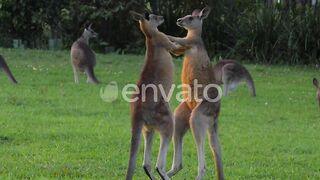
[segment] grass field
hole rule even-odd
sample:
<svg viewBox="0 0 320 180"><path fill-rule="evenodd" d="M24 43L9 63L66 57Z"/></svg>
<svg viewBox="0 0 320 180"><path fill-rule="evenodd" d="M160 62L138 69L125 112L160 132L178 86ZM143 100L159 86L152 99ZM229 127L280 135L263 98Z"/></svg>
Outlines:
<svg viewBox="0 0 320 180"><path fill-rule="evenodd" d="M80 84L74 84L72 70L69 60L69 51L56 52L36 50L22 50L0 49L0 54L7 58L8 63L19 82L17 86L11 85L2 72L0 75L0 179L33 178L59 178L72 179L76 178L93 179L124 179L127 164L130 140L130 123L129 104L121 98L111 103L104 102L99 95L100 89L111 81L116 81L120 88L129 83L136 83L143 61L143 56L125 55L97 55L96 75L104 83L100 85L87 85L83 74ZM265 66L267 65L246 65L253 75L257 90L257 98L250 98L245 85L239 88L229 96L222 99L222 107L220 117L220 134L225 174L227 179L320 179L320 112L315 99L315 89L312 84L312 78L320 75L320 71L309 67ZM194 179L197 174L197 160L196 147L190 131L184 141L184 169L172 179ZM214 179L214 165L208 144L206 141L206 157L207 171L205 179ZM134 179L147 179L142 168L143 150L141 145ZM180 83L181 59L175 59L176 69L176 82ZM153 164L154 166L159 145L159 139L156 135L153 152ZM167 171L171 165L173 147L170 145L167 163ZM173 110L179 104L173 100L171 104Z"/></svg>

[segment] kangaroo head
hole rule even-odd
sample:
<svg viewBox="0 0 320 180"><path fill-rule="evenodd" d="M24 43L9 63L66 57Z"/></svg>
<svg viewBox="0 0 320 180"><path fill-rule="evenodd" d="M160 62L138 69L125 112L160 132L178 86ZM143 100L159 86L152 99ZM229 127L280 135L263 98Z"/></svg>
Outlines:
<svg viewBox="0 0 320 180"><path fill-rule="evenodd" d="M150 36L150 32L151 33L158 30L157 27L163 23L164 21L164 20L163 16L160 16L152 14L147 13L144 15L141 14L134 11L130 11L130 13L132 16L134 20L139 21L141 30L146 36Z"/></svg>
<svg viewBox="0 0 320 180"><path fill-rule="evenodd" d="M98 34L91 28L92 24L91 24L86 28L84 29L83 36L87 38L96 38Z"/></svg>
<svg viewBox="0 0 320 180"><path fill-rule="evenodd" d="M193 11L192 15L188 15L184 17L178 19L177 21L177 25L187 30L201 30L203 22L203 20L207 18L211 10L209 7L205 7L205 8L201 10L197 9Z"/></svg>

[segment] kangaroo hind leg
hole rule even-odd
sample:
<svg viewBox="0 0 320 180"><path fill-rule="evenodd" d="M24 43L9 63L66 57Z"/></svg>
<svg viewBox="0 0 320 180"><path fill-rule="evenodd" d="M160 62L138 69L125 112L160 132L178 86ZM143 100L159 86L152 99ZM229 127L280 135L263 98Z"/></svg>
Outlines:
<svg viewBox="0 0 320 180"><path fill-rule="evenodd" d="M168 172L168 176L171 177L175 175L177 173L182 169L182 150L183 138L185 134L189 128L189 122L191 111L185 102L182 102L177 108L175 112L174 119L175 123L174 124L174 132L173 136L174 146L174 155L172 167L170 171Z"/></svg>
<svg viewBox="0 0 320 180"><path fill-rule="evenodd" d="M151 180L155 180L155 178L151 171L152 167L151 166L151 157L152 147L152 143L154 132L154 130L152 129L144 129L143 132L145 142L144 147L144 157L143 166L144 170L147 175Z"/></svg>
<svg viewBox="0 0 320 180"><path fill-rule="evenodd" d="M75 65L72 65L73 68L74 78L75 83L78 84L79 82L79 74L77 68L76 69Z"/></svg>
<svg viewBox="0 0 320 180"><path fill-rule="evenodd" d="M218 114L216 114L214 118L214 119L213 123L210 124L208 132L210 145L214 159L216 168L217 179L222 180L224 179L223 167L222 163L221 150L219 139L218 126Z"/></svg>
<svg viewBox="0 0 320 180"><path fill-rule="evenodd" d="M136 161L139 147L140 141L141 132L142 132L143 123L141 120L133 119L132 132L131 144L129 161L128 166L126 178L126 180L132 180L133 174L134 174L134 170L136 166Z"/></svg>
<svg viewBox="0 0 320 180"><path fill-rule="evenodd" d="M198 161L198 173L197 180L199 180L203 179L206 170L205 165L205 145L204 147L205 141L205 134L208 128L208 124L210 120L211 117L206 115L203 111L206 107L203 106L202 107L200 103L193 111L190 120L190 124L191 128L195 141L197 145Z"/></svg>
<svg viewBox="0 0 320 180"><path fill-rule="evenodd" d="M161 179L166 180L171 179L167 176L165 168L166 166L166 159L168 147L171 141L172 136L173 132L173 122L171 114L166 116L165 116L162 118L163 124L162 123L160 128L159 126L160 138L160 147L157 161L156 168L157 171L161 177Z"/></svg>

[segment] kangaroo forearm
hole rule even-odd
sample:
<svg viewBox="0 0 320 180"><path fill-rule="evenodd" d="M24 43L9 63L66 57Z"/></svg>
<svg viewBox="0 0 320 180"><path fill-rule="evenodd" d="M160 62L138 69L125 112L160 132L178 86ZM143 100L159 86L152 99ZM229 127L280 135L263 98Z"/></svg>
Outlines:
<svg viewBox="0 0 320 180"><path fill-rule="evenodd" d="M167 44L166 46L168 51L176 56L178 56L184 54L186 50L190 48L191 47L185 46L182 45L182 44L175 42L176 41L171 42L169 37L169 35L167 39L169 40L165 43ZM171 38L175 38L175 37L170 36ZM176 38L177 39L183 39L181 38Z"/></svg>
<svg viewBox="0 0 320 180"><path fill-rule="evenodd" d="M174 55L177 56L184 54L185 52L188 48L180 45L180 44L173 43L169 41L167 43L167 50Z"/></svg>
<svg viewBox="0 0 320 180"><path fill-rule="evenodd" d="M169 35L166 36L168 37L170 41L175 41L176 37Z"/></svg>
<svg viewBox="0 0 320 180"><path fill-rule="evenodd" d="M187 46L188 42L187 43L187 39L183 38L175 37L169 35L166 37L168 37L170 41L180 44L182 46Z"/></svg>
<svg viewBox="0 0 320 180"><path fill-rule="evenodd" d="M180 46L178 46L175 48L171 50L170 49L170 53L171 53L176 56L180 56L180 55L184 54L187 49L188 48L178 45Z"/></svg>

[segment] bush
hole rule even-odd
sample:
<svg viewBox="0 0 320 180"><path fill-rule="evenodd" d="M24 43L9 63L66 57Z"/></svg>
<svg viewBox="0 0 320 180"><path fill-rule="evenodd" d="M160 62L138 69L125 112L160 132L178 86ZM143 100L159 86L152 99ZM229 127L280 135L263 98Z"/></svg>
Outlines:
<svg viewBox="0 0 320 180"><path fill-rule="evenodd" d="M0 27L0 42L2 46L11 47L12 39L16 38L23 39L27 47L34 48L46 48L48 38L62 38L66 49L70 48L72 42L80 36L85 25L91 22L94 28L99 34L99 38L92 43L96 51L103 52L110 50L126 53L144 53L144 38L138 27L137 23L129 16L129 10L143 11L147 6L157 13L165 16L166 21L159 29L168 34L178 36L184 36L186 31L176 26L176 19L191 13L195 9L209 5L212 9L210 16L204 21L203 38L210 56L217 57L244 59L254 63L285 64L320 64L320 10L319 6L298 5L294 4L291 6L278 4L274 6L266 6L264 0L259 3L255 0L233 0L219 1L201 0L197 1L189 0L180 1L156 0L121 0L117 1L107 0L99 0L91 1L85 0L77 1L71 0L47 1L18 0L14 1L2 0L0 4L0 19L2 23Z"/></svg>
<svg viewBox="0 0 320 180"><path fill-rule="evenodd" d="M302 13L298 8L285 11L280 7L274 8L259 7L253 12L245 13L240 19L238 25L234 26L235 31L232 33L235 33L237 37L237 42L234 47L232 52L238 55L244 56L244 58L248 58L253 62L258 62L274 64L274 63L293 64L318 64L320 56L320 32L318 29L320 26L319 16L320 18L319 8L307 7Z"/></svg>

